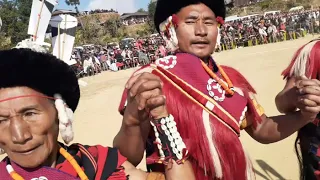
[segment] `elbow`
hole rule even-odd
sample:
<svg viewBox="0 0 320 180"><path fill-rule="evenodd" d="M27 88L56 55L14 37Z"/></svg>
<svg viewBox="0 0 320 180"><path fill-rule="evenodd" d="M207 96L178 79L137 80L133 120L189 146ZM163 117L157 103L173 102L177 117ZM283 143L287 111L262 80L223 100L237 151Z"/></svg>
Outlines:
<svg viewBox="0 0 320 180"><path fill-rule="evenodd" d="M281 97L280 92L275 98L275 102L277 109L280 113L286 113L284 106L281 100Z"/></svg>
<svg viewBox="0 0 320 180"><path fill-rule="evenodd" d="M264 139L263 138L259 139L255 139L256 141L262 144L268 145L267 144L275 143L277 141L272 141L268 139Z"/></svg>
<svg viewBox="0 0 320 180"><path fill-rule="evenodd" d="M128 158L127 160L134 166L136 167L141 163L142 159L142 157L140 160L136 158Z"/></svg>
<svg viewBox="0 0 320 180"><path fill-rule="evenodd" d="M121 143L120 139L116 137L114 139L113 143L113 147L117 148L119 151L121 155L125 156L130 163L135 166L138 166L142 160L143 158L144 152L140 153L138 153L138 151L131 152L130 150L130 146L129 148L125 142L125 144Z"/></svg>
<svg viewBox="0 0 320 180"><path fill-rule="evenodd" d="M270 144L276 142L274 141L272 139L271 140L267 134L260 133L256 132L258 133L255 133L252 137L254 140L262 144Z"/></svg>
<svg viewBox="0 0 320 180"><path fill-rule="evenodd" d="M281 139L274 135L277 134L272 130L266 127L267 126L262 127L263 125L254 130L252 129L246 129L249 135L256 141L262 144L269 144L277 142Z"/></svg>

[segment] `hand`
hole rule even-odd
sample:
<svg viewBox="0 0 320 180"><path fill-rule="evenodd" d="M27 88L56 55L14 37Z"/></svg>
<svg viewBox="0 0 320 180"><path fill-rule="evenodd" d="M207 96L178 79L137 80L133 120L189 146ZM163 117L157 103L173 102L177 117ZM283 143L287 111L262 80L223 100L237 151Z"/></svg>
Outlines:
<svg viewBox="0 0 320 180"><path fill-rule="evenodd" d="M310 80L305 77L299 77L296 82L297 92L298 96L297 97L297 106L301 111L302 115L311 121L315 119L317 115L320 111L320 81L315 79Z"/></svg>
<svg viewBox="0 0 320 180"><path fill-rule="evenodd" d="M132 77L126 85L126 89L128 89L127 105L124 116L127 124L132 125L139 125L143 121L149 120L150 115L153 119L157 119L168 116L168 114L165 105L166 99L162 94L162 90L163 84L160 79L160 78L150 73L143 73Z"/></svg>

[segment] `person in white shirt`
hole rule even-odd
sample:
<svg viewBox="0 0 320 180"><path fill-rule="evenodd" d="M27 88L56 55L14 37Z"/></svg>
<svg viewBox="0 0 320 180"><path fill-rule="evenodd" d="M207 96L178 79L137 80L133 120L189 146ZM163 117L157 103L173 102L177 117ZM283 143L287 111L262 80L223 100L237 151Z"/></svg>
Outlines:
<svg viewBox="0 0 320 180"><path fill-rule="evenodd" d="M88 70L91 71L89 70L94 68L94 65L91 58L87 57L85 57L83 64L84 73L87 74L88 74Z"/></svg>
<svg viewBox="0 0 320 180"><path fill-rule="evenodd" d="M268 43L267 40L267 32L265 30L263 25L261 23L259 26L259 34L261 38L264 43Z"/></svg>

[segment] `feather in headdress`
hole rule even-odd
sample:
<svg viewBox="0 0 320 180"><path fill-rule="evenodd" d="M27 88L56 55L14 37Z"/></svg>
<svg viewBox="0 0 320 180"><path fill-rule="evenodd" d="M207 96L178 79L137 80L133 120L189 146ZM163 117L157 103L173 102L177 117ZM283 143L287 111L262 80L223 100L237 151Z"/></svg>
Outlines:
<svg viewBox="0 0 320 180"><path fill-rule="evenodd" d="M300 48L298 49L293 58L289 66L283 71L282 75L286 78L302 76L307 76L305 77L314 79L319 77L318 75L320 72L319 70L320 66L320 39L316 39L304 45Z"/></svg>

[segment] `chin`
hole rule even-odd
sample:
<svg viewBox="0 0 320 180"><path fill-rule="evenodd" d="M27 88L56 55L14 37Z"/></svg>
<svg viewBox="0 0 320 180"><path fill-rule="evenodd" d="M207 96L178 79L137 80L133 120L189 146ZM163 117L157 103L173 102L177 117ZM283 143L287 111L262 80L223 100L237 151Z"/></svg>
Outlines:
<svg viewBox="0 0 320 180"><path fill-rule="evenodd" d="M195 55L201 59L204 59L209 57L212 55L210 53L206 53L200 52L202 53L194 53Z"/></svg>
<svg viewBox="0 0 320 180"><path fill-rule="evenodd" d="M25 157L17 158L17 160L13 159L10 159L20 166L24 168L36 168L40 166L46 161L42 159L42 158L38 156L33 156L35 157Z"/></svg>
<svg viewBox="0 0 320 180"><path fill-rule="evenodd" d="M36 168L45 164L49 156L48 152L44 151L40 149L36 149L35 151L29 154L12 154L12 156L9 155L9 158L17 164L25 168Z"/></svg>
<svg viewBox="0 0 320 180"><path fill-rule="evenodd" d="M193 51L192 50L192 54L193 54L202 59L205 58L210 57L211 56L213 51L211 51L208 49L197 49Z"/></svg>

